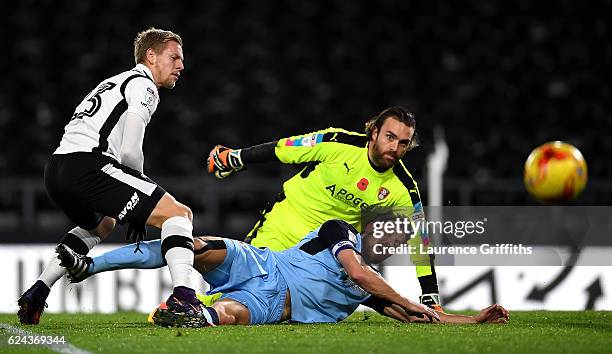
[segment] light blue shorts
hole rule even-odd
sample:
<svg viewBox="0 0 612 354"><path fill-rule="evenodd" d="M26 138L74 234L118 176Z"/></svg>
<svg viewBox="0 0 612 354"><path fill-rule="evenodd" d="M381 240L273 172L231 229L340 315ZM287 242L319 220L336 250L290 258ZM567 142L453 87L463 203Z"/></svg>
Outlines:
<svg viewBox="0 0 612 354"><path fill-rule="evenodd" d="M227 254L223 262L216 268L206 273L202 274L204 278L212 287L208 294L223 292L221 299L232 299L246 306L250 312L250 324L280 323L288 288L286 281L276 267L276 261L271 251L267 249L260 249L240 241L224 239L227 250Z"/></svg>

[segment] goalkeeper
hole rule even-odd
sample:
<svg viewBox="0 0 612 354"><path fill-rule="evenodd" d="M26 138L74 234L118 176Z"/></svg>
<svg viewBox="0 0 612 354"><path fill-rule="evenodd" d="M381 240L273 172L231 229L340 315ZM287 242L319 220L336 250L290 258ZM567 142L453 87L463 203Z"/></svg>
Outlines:
<svg viewBox="0 0 612 354"><path fill-rule="evenodd" d="M285 250L297 244L304 236L327 220L334 219L344 220L362 232L361 211L368 207L406 207L417 210L423 209L417 184L407 169L402 159L407 152L417 146L415 117L403 107L389 107L366 122L365 134L331 128L304 135L291 137L247 148L233 149L218 145L210 152L207 162L208 172L219 178L224 178L241 171L251 164L273 161L289 164L307 163L302 170L283 184L283 191L263 211L259 220L247 236L246 241L257 247L266 247L275 251ZM425 254L411 255L422 291L420 302L441 311L437 281L432 256ZM427 235L420 234L409 242L419 249L419 242L427 246L429 242Z"/></svg>

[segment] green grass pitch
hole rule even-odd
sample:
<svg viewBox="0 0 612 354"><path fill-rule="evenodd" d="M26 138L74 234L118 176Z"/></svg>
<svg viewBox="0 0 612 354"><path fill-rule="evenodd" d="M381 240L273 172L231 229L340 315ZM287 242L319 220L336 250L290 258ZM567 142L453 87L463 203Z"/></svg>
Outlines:
<svg viewBox="0 0 612 354"><path fill-rule="evenodd" d="M510 312L510 323L503 325L439 325L405 324L368 312L367 319L362 311L337 324L289 324L254 326L231 326L197 329L160 328L146 323L146 315L138 313L96 314L45 314L39 326L20 326L14 314L0 314L0 322L32 332L50 335L63 335L74 347L94 353L270 353L410 353L460 353L464 352L481 353L608 353L612 352L612 312L585 311L581 312ZM33 345L8 345L9 331L0 329L0 353L50 353L49 348Z"/></svg>

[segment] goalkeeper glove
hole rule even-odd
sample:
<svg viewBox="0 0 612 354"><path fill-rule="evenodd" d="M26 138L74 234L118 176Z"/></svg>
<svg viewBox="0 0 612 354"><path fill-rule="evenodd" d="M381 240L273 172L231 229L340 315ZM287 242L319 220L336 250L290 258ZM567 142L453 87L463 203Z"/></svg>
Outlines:
<svg viewBox="0 0 612 354"><path fill-rule="evenodd" d="M440 295L436 293L427 293L429 294L424 294L420 296L420 303L440 312L444 312L442 306L441 308L441 304Z"/></svg>
<svg viewBox="0 0 612 354"><path fill-rule="evenodd" d="M241 171L244 167L241 158L241 149L231 149L218 144L211 150L207 159L207 172L214 174L216 178L222 179L227 177L235 172Z"/></svg>

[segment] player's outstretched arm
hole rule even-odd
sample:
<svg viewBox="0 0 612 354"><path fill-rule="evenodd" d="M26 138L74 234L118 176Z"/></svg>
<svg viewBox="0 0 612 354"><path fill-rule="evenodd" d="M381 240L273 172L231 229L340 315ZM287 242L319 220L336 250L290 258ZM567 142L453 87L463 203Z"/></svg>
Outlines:
<svg viewBox="0 0 612 354"><path fill-rule="evenodd" d="M416 318L420 316L430 321L440 319L438 313L434 310L428 307L410 300L402 296L398 293L377 273L368 266L363 266L359 255L353 249L347 248L339 252L337 257L349 277L358 285L366 291L376 297L396 305L401 308L408 314Z"/></svg>
<svg viewBox="0 0 612 354"><path fill-rule="evenodd" d="M439 320L432 321L424 316L417 316L410 314L402 307L398 305L374 296L372 296L361 304L367 306L375 310L381 314L406 323L438 323L471 324L478 324L485 323L500 324L507 323L509 319L509 312L500 305L494 304L480 311L480 313L474 316L455 314L449 314L442 312L438 312Z"/></svg>
<svg viewBox="0 0 612 354"><path fill-rule="evenodd" d="M229 148L221 145L215 146L210 152L207 158L207 171L219 178L225 178L235 173L243 170L250 164L273 161L288 164L297 164L316 161L320 162L332 160L337 158L339 146L345 147L351 145L358 149L365 146L365 135L351 132L336 128L330 128L316 132L284 138L279 140L240 149ZM341 141L348 144L338 145Z"/></svg>
<svg viewBox="0 0 612 354"><path fill-rule="evenodd" d="M453 314L438 312L441 321L433 323L466 324L503 324L509 322L509 312L499 304L494 304L482 310L477 315L471 316L469 315ZM417 318L411 315L410 322L430 322L421 318Z"/></svg>
<svg viewBox="0 0 612 354"><path fill-rule="evenodd" d="M416 316L409 314L401 307L395 304L389 304L378 312L386 316L408 323L423 323L446 324L506 324L509 320L509 314L507 310L500 305L496 304L490 306L480 311L480 313L474 316L457 314L450 314L437 311L440 319L432 321L424 316Z"/></svg>
<svg viewBox="0 0 612 354"><path fill-rule="evenodd" d="M382 315L393 318L399 321L409 323L412 321L408 313L401 307L389 301L380 298L376 296L372 295L362 303L362 305L369 307L377 312Z"/></svg>
<svg viewBox="0 0 612 354"><path fill-rule="evenodd" d="M236 149L230 148L220 145L215 146L209 153L207 160L207 172L212 174L219 179L225 178L244 169L246 164L274 161L278 161L275 154L275 148L277 141L266 143L242 149Z"/></svg>

